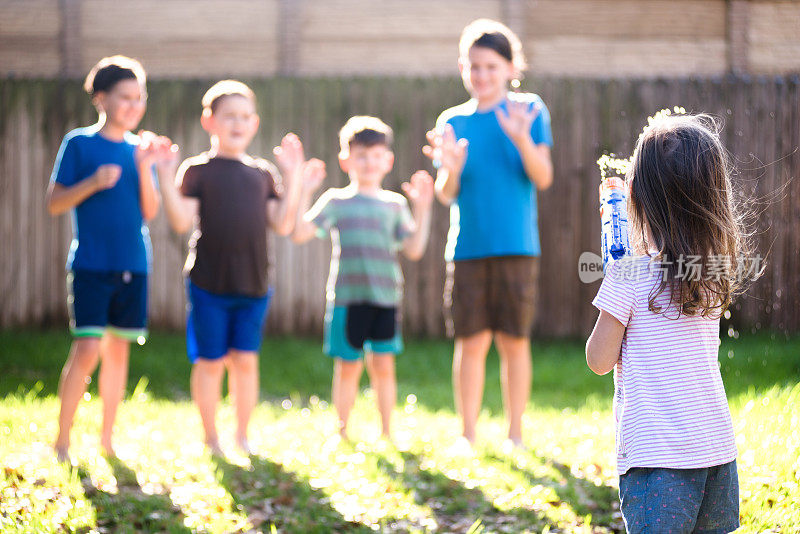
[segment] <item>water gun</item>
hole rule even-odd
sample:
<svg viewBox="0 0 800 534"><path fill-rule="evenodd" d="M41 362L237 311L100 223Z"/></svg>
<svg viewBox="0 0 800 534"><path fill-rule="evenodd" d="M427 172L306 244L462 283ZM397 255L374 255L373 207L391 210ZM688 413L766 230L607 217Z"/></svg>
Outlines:
<svg viewBox="0 0 800 534"><path fill-rule="evenodd" d="M599 194L601 221L601 245L604 271L609 262L631 254L628 232L627 191L624 179L620 177L626 171L630 160L622 160L604 154L598 161L601 172L601 182L599 188Z"/></svg>

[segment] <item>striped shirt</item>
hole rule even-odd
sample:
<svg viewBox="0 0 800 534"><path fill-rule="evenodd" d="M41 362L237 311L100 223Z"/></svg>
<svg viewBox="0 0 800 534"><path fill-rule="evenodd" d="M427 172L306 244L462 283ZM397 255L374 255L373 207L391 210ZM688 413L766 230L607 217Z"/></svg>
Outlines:
<svg viewBox="0 0 800 534"><path fill-rule="evenodd" d="M327 190L307 213L306 218L318 227L318 237L330 232L332 243L331 265L327 288L328 301L337 305L358 304L369 304L391 307L399 305L402 299L403 278L397 254L404 240L413 230L413 221L405 197L397 193L381 189L375 197L362 194L350 187L340 189L334 188Z"/></svg>
<svg viewBox="0 0 800 534"><path fill-rule="evenodd" d="M593 304L599 309L610 313L626 327L621 349L621 355L614 372L615 392L613 409L616 426L617 469L620 475L635 467L653 467L681 469L711 467L733 461L737 454L732 423L718 364L719 330L719 317L677 316L676 307L669 307L669 288L659 295L656 302L667 314L656 314L648 309L650 294L658 285L663 276L662 270L645 255L619 261L609 266Z"/></svg>

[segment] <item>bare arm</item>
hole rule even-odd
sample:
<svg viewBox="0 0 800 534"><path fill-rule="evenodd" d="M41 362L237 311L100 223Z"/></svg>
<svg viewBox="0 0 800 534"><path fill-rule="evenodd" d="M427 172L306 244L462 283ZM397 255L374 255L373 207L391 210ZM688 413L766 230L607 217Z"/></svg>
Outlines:
<svg viewBox="0 0 800 534"><path fill-rule="evenodd" d="M145 221L150 221L157 215L160 204L160 199L159 194L156 188L152 168L152 164L138 164L139 178L139 187L140 205L142 216Z"/></svg>
<svg viewBox="0 0 800 534"><path fill-rule="evenodd" d="M626 328L623 324L607 311L601 311L593 330L586 344L586 356L588 367L598 375L603 375L611 371L619 360L622 343Z"/></svg>
<svg viewBox="0 0 800 534"><path fill-rule="evenodd" d="M267 209L270 228L279 235L284 236L291 234L294 226L297 215L302 186L297 176L288 176L285 182L286 186L284 196L278 199L271 199L267 201Z"/></svg>
<svg viewBox="0 0 800 534"><path fill-rule="evenodd" d="M460 176L447 169L441 168L437 172L437 177L435 183L435 194L440 203L446 206L450 205L457 196L460 189Z"/></svg>
<svg viewBox="0 0 800 534"><path fill-rule="evenodd" d="M523 102L507 102L507 112L498 109L495 113L501 127L516 147L521 157L526 175L540 191L549 188L553 179L553 172L549 146L542 144L535 144L531 135L531 128L534 121L541 111L541 107L539 104L531 106Z"/></svg>
<svg viewBox="0 0 800 534"><path fill-rule="evenodd" d="M444 205L449 205L457 197L460 187L460 178L466 159L466 152L468 144L466 139L457 140L452 127L448 123L442 132L429 131L426 136L429 143L423 149L423 153L434 161L439 166L434 188L437 199Z"/></svg>
<svg viewBox="0 0 800 534"><path fill-rule="evenodd" d="M543 144L535 145L530 135L521 141L516 146L522 159L524 168L528 177L534 184L538 190L544 190L548 188L552 185L553 177L553 169L549 145Z"/></svg>
<svg viewBox="0 0 800 534"><path fill-rule="evenodd" d="M176 233L181 234L188 232L193 226L196 219L199 215L199 199L185 196L178 190L177 184L181 182L188 166L185 162L176 172L174 162L166 162L158 167L160 178L159 184L163 200L165 212L170 226Z"/></svg>
<svg viewBox="0 0 800 534"><path fill-rule="evenodd" d="M271 229L280 235L286 236L291 234L295 225L303 187L303 179L302 174L305 163L304 149L301 141L297 135L291 132L283 137L279 146L274 147L273 152L281 172L285 180L284 197L280 199L267 201L267 210Z"/></svg>
<svg viewBox="0 0 800 534"><path fill-rule="evenodd" d="M94 174L70 186L65 186L55 182L51 182L46 193L46 204L48 212L53 216L61 214L75 207L97 192L114 187L121 175L121 167L113 164L108 164L100 166Z"/></svg>
<svg viewBox="0 0 800 534"><path fill-rule="evenodd" d="M424 254L430 233L431 217L431 210L434 193L433 178L425 171L418 171L411 178L410 182L402 184L402 188L410 200L414 221L414 227L413 232L403 240L403 252L411 261L418 261Z"/></svg>
<svg viewBox="0 0 800 534"><path fill-rule="evenodd" d="M304 164L301 173L302 187L298 209L296 215L296 220L291 237L292 241L299 244L306 242L313 238L316 234L318 228L312 221L313 216L309 216L310 212L311 199L316 191L321 185L325 177L325 163L317 159L312 159Z"/></svg>

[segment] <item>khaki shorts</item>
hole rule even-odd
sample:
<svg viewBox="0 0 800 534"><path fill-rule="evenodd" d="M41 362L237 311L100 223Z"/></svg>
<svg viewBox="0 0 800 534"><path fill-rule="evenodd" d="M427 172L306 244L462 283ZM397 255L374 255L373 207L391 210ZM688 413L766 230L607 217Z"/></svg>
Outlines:
<svg viewBox="0 0 800 534"><path fill-rule="evenodd" d="M447 334L451 337L466 337L484 330L499 331L516 337L529 337L536 317L538 297L539 257L527 256L505 256L448 262L444 292L444 305Z"/></svg>

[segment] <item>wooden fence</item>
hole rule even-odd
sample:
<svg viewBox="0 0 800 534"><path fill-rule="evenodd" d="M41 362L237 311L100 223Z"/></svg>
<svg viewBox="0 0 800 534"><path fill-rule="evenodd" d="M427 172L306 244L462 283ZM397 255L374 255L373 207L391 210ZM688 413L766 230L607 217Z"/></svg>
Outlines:
<svg viewBox="0 0 800 534"><path fill-rule="evenodd" d="M769 254L766 273L734 307L731 322L736 328L800 331L800 171L800 98L798 77L761 79L727 77L714 79L616 80L545 79L529 81L527 86L543 96L553 118L555 180L552 188L539 196L543 256L540 285L541 296L536 335L550 337L585 336L597 315L590 303L600 283L582 284L577 277L580 252L600 249L596 159L605 152L628 154L648 115L660 109L680 105L691 111L712 113L724 121L723 137L739 168L737 182L751 198L762 198L758 231L761 254ZM42 202L56 153L65 131L95 121L94 110L77 82L1 80L0 89L0 328L64 323L66 317L64 263L71 233L69 217L50 218ZM393 190L416 169L429 167L419 148L440 111L465 99L465 91L456 79L345 79L271 78L251 81L258 98L262 126L251 152L267 156L283 134L291 129L302 136L309 154L323 158L329 166L328 185L342 185L345 180L336 161L338 128L353 114L374 114L386 120L396 131L396 166L385 185ZM319 241L296 247L282 238L273 238L276 292L267 325L270 332L315 335L321 332L330 243ZM406 294L404 305L405 330L409 335L438 336L443 334L441 299L444 274L443 251L448 221L447 209L436 206L430 248L419 263L404 263ZM151 82L148 110L142 127L171 136L188 156L206 149L208 140L199 125L200 97L211 81ZM178 329L183 327L185 302L181 271L188 237L172 234L162 212L151 225L155 261L151 284L150 325Z"/></svg>

